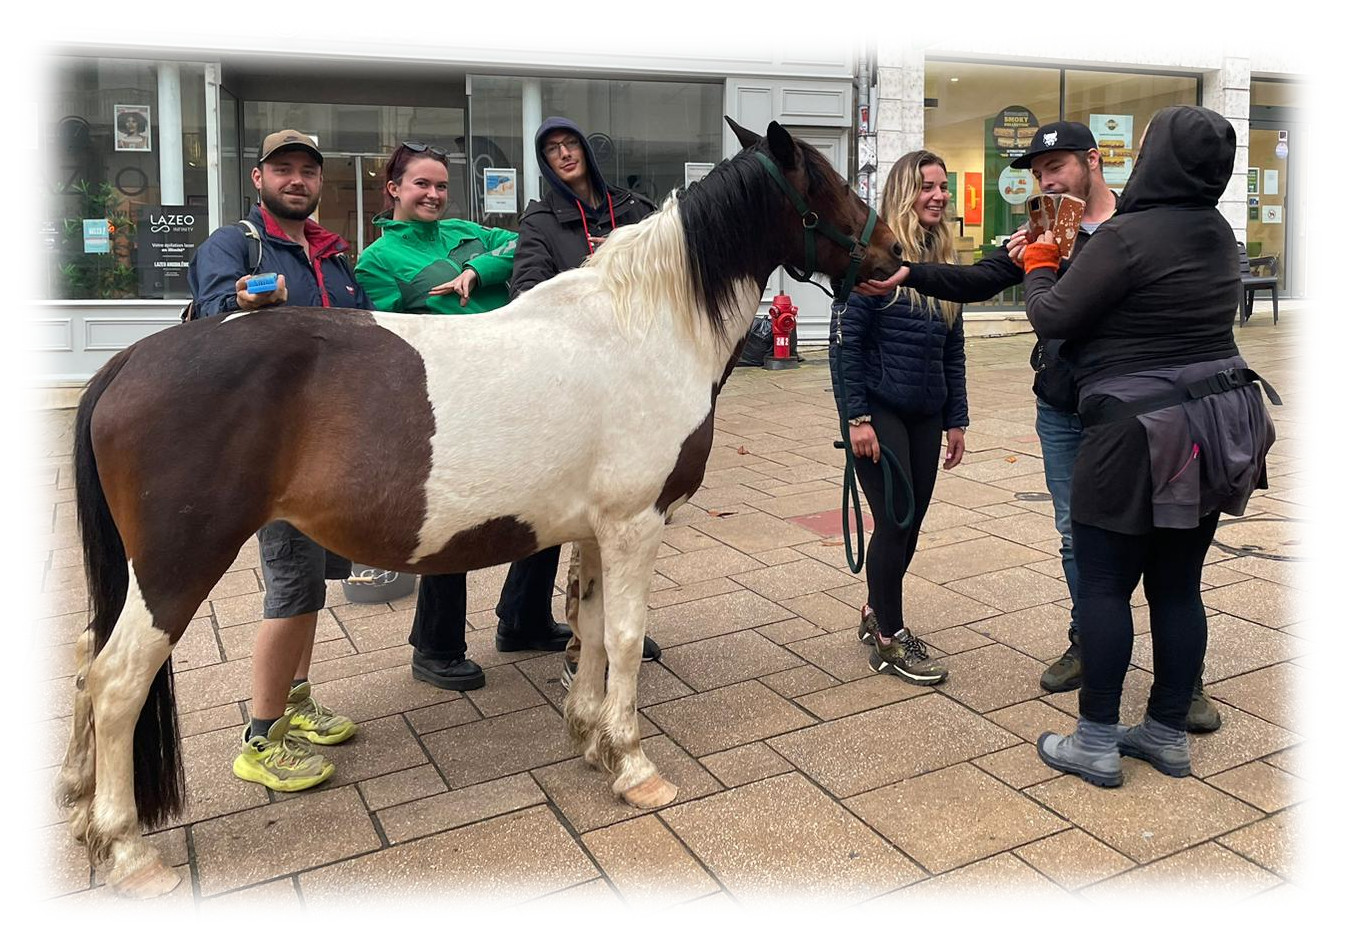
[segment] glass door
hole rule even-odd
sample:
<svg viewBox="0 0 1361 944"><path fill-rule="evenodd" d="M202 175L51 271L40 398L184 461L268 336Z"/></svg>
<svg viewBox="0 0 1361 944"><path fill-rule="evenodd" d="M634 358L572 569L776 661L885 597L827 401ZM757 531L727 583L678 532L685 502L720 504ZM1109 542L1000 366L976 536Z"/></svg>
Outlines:
<svg viewBox="0 0 1361 944"><path fill-rule="evenodd" d="M1278 260L1278 282L1282 296L1291 296L1291 254L1289 250L1293 233L1290 192L1290 166L1295 161L1298 142L1293 123L1277 121L1259 123L1254 121L1250 126L1249 141L1247 195L1248 202L1247 241L1248 255L1253 258L1273 256Z"/></svg>

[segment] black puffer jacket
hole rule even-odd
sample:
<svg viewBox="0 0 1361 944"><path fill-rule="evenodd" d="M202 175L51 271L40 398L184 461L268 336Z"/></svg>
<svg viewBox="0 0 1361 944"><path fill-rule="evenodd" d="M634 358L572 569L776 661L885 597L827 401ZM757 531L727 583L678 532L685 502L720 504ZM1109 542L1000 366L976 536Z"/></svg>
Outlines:
<svg viewBox="0 0 1361 944"><path fill-rule="evenodd" d="M940 314L914 304L906 293L895 303L892 296L874 297L851 294L841 325L841 346L837 342L837 324L833 317L830 353L834 391L839 408L850 418L870 414L869 394L906 414L941 414L943 428L967 427L969 421L965 383L965 357L962 313L948 329Z"/></svg>
<svg viewBox="0 0 1361 944"><path fill-rule="evenodd" d="M586 235L605 237L617 227L641 221L657 208L649 200L623 188L608 185L599 170L596 158L587 138L576 124L565 118L554 117L546 120L536 133L534 147L543 181L547 186L547 196L529 202L519 220L519 237L509 289L511 299L561 272L578 267L591 253ZM542 156L542 140L554 130L568 130L579 137L596 192L607 195L595 208L584 204L557 176Z"/></svg>

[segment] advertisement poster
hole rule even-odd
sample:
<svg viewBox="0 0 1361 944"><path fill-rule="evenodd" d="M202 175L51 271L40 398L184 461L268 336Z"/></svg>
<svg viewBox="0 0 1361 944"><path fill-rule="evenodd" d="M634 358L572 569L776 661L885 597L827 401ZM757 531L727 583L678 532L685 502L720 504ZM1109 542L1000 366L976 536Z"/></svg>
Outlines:
<svg viewBox="0 0 1361 944"><path fill-rule="evenodd" d="M151 151L151 136L150 105L141 105L114 104L115 151L130 151L147 152Z"/></svg>
<svg viewBox="0 0 1361 944"><path fill-rule="evenodd" d="M497 168L487 167L483 174L484 213L518 213L517 184L517 170L513 168Z"/></svg>
<svg viewBox="0 0 1361 944"><path fill-rule="evenodd" d="M699 181L711 171L715 165L711 162L685 162L684 167L684 182L686 187Z"/></svg>
<svg viewBox="0 0 1361 944"><path fill-rule="evenodd" d="M1002 171L998 179L997 185L999 193L1008 204L1017 205L1024 203L1027 198L1035 192L1034 178L1029 170L1006 167Z"/></svg>
<svg viewBox="0 0 1361 944"><path fill-rule="evenodd" d="M109 223L108 219L86 219L82 221L84 252L89 254L110 252Z"/></svg>
<svg viewBox="0 0 1361 944"><path fill-rule="evenodd" d="M1249 195L1256 195L1260 194L1260 168L1256 167L1247 167L1247 188L1246 193Z"/></svg>
<svg viewBox="0 0 1361 944"><path fill-rule="evenodd" d="M1089 127L1095 139L1103 161L1103 176L1109 185L1124 185L1128 180L1135 161L1134 124L1134 115L1102 114L1092 114L1089 119Z"/></svg>
<svg viewBox="0 0 1361 944"><path fill-rule="evenodd" d="M994 119L991 131L994 145L998 154L1010 160L1021 156L1026 152L1039 125L1037 117L1025 106L1014 105L1001 110Z"/></svg>
<svg viewBox="0 0 1361 944"><path fill-rule="evenodd" d="M983 221L983 188L981 172L965 172L963 193L960 202L965 225L981 225Z"/></svg>
<svg viewBox="0 0 1361 944"><path fill-rule="evenodd" d="M195 250L209 235L206 210L181 206L147 206L139 208L136 254L140 293L142 297L176 298L190 295L187 278L190 260Z"/></svg>

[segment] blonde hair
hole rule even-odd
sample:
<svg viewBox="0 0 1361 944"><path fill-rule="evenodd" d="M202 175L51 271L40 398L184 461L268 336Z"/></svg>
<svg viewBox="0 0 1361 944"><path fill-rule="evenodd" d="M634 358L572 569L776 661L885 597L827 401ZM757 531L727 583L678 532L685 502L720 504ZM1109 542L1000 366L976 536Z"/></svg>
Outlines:
<svg viewBox="0 0 1361 944"><path fill-rule="evenodd" d="M886 178L882 195L880 215L896 236L903 249L904 260L910 262L959 264L954 245L954 235L947 221L943 218L931 227L923 227L914 206L922 190L924 167L934 165L947 170L942 158L926 149L908 152L896 161ZM921 295L916 289L895 289L894 302L898 301L905 291L915 306L940 314L947 327L953 327L962 309L960 303L943 301Z"/></svg>

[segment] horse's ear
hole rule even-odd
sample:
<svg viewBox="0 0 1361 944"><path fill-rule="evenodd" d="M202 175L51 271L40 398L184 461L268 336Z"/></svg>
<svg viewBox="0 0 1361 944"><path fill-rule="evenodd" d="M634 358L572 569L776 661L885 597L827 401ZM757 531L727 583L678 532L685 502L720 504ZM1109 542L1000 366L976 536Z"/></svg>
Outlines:
<svg viewBox="0 0 1361 944"><path fill-rule="evenodd" d="M772 154L785 170L794 170L798 164L799 154L798 149L792 137L785 128L775 121L771 121L768 127L766 138Z"/></svg>
<svg viewBox="0 0 1361 944"><path fill-rule="evenodd" d="M730 117L725 115L725 120L736 136L742 148L747 148L752 146L759 142L760 138L757 134L743 127L737 123Z"/></svg>

